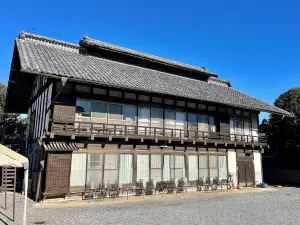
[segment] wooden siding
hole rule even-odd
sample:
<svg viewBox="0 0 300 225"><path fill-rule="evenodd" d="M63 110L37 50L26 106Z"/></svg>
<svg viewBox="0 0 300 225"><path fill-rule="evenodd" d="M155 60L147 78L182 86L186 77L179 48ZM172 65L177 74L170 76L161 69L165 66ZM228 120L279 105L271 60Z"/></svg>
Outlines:
<svg viewBox="0 0 300 225"><path fill-rule="evenodd" d="M224 114L220 114L218 117L219 119L219 127L220 125L219 129L220 133L226 134L230 133L230 118L229 116Z"/></svg>
<svg viewBox="0 0 300 225"><path fill-rule="evenodd" d="M27 121L29 122L26 124L29 124L30 119L33 113L35 113L34 129L33 136L29 137L29 131L27 134L27 138L34 138L32 139L37 138L44 135L45 130L48 130L48 125L50 117L50 112L49 110L46 114L46 111L50 104L51 103L52 95L53 84L50 84L45 90L40 93L38 97L37 96L30 107L29 106ZM32 91L35 92L35 89Z"/></svg>
<svg viewBox="0 0 300 225"><path fill-rule="evenodd" d="M54 105L53 114L53 120L54 120L58 122L74 121L75 119L75 115L76 107L72 106L60 105Z"/></svg>
<svg viewBox="0 0 300 225"><path fill-rule="evenodd" d="M67 194L69 191L71 166L72 154L70 153L48 153L47 162L46 172L45 189L45 195L58 194Z"/></svg>

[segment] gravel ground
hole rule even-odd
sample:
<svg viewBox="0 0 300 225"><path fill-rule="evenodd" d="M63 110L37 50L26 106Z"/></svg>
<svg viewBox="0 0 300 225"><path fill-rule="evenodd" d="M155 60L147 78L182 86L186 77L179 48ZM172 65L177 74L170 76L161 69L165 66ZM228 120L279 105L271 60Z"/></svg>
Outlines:
<svg viewBox="0 0 300 225"><path fill-rule="evenodd" d="M147 224L182 224L213 225L218 224L239 225L248 224L263 225L288 224L295 225L300 224L300 188L283 188L278 191L222 195L195 197L175 199L163 199L151 201L104 204L94 205L86 207L36 209L32 207L32 202L29 203L28 218L28 224L34 224L34 222L45 222L45 224L60 225L85 224L89 225L112 224L129 224L134 225ZM4 211L0 207L0 224L21 224L22 218L22 203L21 196L17 195L17 221L13 223L2 214ZM0 195L0 206L3 206L3 195ZM6 215L12 215L6 211Z"/></svg>

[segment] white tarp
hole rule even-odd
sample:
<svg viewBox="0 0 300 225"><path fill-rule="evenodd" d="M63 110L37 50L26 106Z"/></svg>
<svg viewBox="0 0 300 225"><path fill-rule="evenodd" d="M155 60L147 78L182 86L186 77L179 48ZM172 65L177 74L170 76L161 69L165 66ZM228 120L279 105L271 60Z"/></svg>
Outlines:
<svg viewBox="0 0 300 225"><path fill-rule="evenodd" d="M25 157L6 147L0 144L0 166L5 166L22 167L26 166L25 167L27 170L28 164L28 159Z"/></svg>
<svg viewBox="0 0 300 225"><path fill-rule="evenodd" d="M23 225L26 225L26 219L27 203L27 199L28 179L28 171L29 163L27 158L4 146L0 144L0 166L5 166L20 167L24 168L24 204L23 221Z"/></svg>

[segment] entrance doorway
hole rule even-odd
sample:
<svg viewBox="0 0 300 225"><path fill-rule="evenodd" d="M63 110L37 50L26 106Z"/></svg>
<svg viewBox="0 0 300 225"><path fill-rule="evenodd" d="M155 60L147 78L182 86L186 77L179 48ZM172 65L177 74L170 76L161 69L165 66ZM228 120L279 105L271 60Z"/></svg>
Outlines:
<svg viewBox="0 0 300 225"><path fill-rule="evenodd" d="M253 160L252 153L251 155L247 155L243 153L239 153L238 158L237 156L238 182L239 185L249 187L254 185L255 180L255 176Z"/></svg>

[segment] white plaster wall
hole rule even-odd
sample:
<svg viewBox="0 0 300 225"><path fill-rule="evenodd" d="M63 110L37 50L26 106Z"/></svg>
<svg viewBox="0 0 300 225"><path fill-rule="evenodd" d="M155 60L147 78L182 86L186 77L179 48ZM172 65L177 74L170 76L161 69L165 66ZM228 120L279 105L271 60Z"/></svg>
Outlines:
<svg viewBox="0 0 300 225"><path fill-rule="evenodd" d="M228 173L232 173L233 175L233 180L235 187L237 184L237 165L236 156L236 152L230 151L229 150L227 154L228 156Z"/></svg>
<svg viewBox="0 0 300 225"><path fill-rule="evenodd" d="M255 176L255 182L262 183L262 169L261 158L261 154L259 153L253 153L254 168Z"/></svg>

